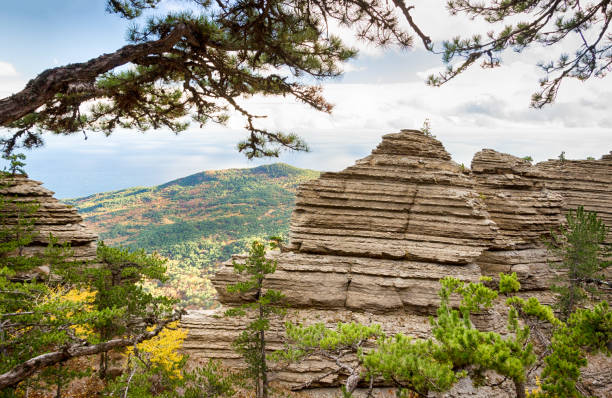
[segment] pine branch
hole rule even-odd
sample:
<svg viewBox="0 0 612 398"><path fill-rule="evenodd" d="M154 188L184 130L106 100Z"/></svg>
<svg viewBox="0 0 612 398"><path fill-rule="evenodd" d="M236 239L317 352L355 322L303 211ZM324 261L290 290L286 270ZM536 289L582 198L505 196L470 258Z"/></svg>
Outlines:
<svg viewBox="0 0 612 398"><path fill-rule="evenodd" d="M71 64L46 70L30 81L22 91L11 96L0 100L0 126L5 126L29 114L50 101L56 95L62 93L77 93L87 89L89 93L97 77L118 67L152 54L158 54L171 49L188 31L187 25L180 23L169 34L159 40L131 45L126 45L113 53L105 54L83 63Z"/></svg>

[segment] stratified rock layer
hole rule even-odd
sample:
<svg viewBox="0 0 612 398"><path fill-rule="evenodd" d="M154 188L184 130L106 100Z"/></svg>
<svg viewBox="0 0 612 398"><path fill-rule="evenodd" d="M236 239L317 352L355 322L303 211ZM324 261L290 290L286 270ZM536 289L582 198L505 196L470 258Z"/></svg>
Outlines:
<svg viewBox="0 0 612 398"><path fill-rule="evenodd" d="M524 290L546 290L553 275L548 264L549 259L543 240L551 230L563 223L563 197L559 194L547 189L542 181L545 174L525 160L486 148L475 155L472 162L472 177L475 181L478 192L485 202L490 217L498 227L498 233L493 243L476 261L484 275L495 277L501 272L516 272Z"/></svg>
<svg viewBox="0 0 612 398"><path fill-rule="evenodd" d="M608 227L612 226L612 151L608 154L603 156L598 160L551 160L537 164L537 169L542 173L541 180L547 189L560 194L564 199L563 211L573 210L582 205L586 210L595 211ZM612 244L612 234L608 234L608 243Z"/></svg>
<svg viewBox="0 0 612 398"><path fill-rule="evenodd" d="M381 144L367 157L340 173L325 173L319 179L303 184L299 192L291 223L291 250L301 253L345 255L375 258L403 259L444 264L469 264L497 235L497 227L490 220L483 202L474 189L474 183L450 157L438 141L421 133L406 131L384 136Z"/></svg>
<svg viewBox="0 0 612 398"><path fill-rule="evenodd" d="M380 145L367 157L341 172L322 174L319 179L303 184L299 191L291 222L290 243L283 251L268 254L278 262L277 271L266 279L264 286L282 291L291 307L288 320L306 323L323 322L332 327L337 322L379 323L388 334L401 332L418 337L429 336L428 314L433 313L438 303L439 280L447 275L467 281L476 281L483 275L496 276L501 272L518 272L524 296L536 295L545 302L551 298L547 289L551 276L544 241L551 229L562 224L566 210L575 207L579 197L588 209L596 210L611 225L612 156L605 156L601 161L558 164L548 162L534 166L521 159L491 150L484 150L475 155L470 171L452 161L440 142L422 132L405 130L400 133L385 135ZM230 344L244 328L245 320L217 317L224 309L214 311L193 311L183 319L183 325L191 330L184 347L194 361L218 357L231 366L240 366L241 362ZM276 365L270 377L286 385L295 386L327 372L331 365L319 358L297 365ZM226 286L238 280L229 261L215 276L213 281L223 305L230 306L250 298L227 293ZM480 326L495 330L503 329L504 320L496 313L475 320ZM269 335L269 348L281 348L283 326L276 320ZM334 385L339 381L331 376L322 380L318 385ZM580 181L579 188L571 186L572 179ZM244 261L245 256L234 256L235 261Z"/></svg>
<svg viewBox="0 0 612 398"><path fill-rule="evenodd" d="M24 254L42 254L47 247L51 234L61 244L68 243L71 247L73 255L72 259L79 261L95 261L97 236L83 225L83 219L77 212L77 210L59 201L53 197L53 192L43 187L41 182L32 180L20 175L3 177L0 183L0 196L6 197L10 202L32 204L39 206L32 216L36 219L33 229L33 240L24 250ZM15 224L16 220L16 212L9 204L4 210L5 219L8 225Z"/></svg>
<svg viewBox="0 0 612 398"><path fill-rule="evenodd" d="M481 271L474 262L493 242L498 233L498 227L491 220L483 202L474 188L474 183L450 157L438 141L419 132L405 131L397 134L386 135L372 154L340 173L325 173L318 179L300 186L291 223L291 240L287 251L277 255L278 269L266 282L269 287L283 291L292 307L303 308L345 309L377 313L405 310L424 313L430 312L436 307L438 280L449 274L465 280L476 281ZM235 272L229 264L216 274L214 281L222 304L237 300L226 293L225 285L236 281Z"/></svg>

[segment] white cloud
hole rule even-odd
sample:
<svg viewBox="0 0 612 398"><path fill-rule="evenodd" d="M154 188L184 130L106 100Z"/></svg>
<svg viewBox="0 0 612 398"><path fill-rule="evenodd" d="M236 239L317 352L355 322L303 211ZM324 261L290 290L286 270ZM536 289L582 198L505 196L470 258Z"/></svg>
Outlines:
<svg viewBox="0 0 612 398"><path fill-rule="evenodd" d="M346 46L357 49L359 53L359 55L373 57L378 57L383 55L384 51L382 48L371 44L363 40L358 39L355 34L355 31L344 26L340 26L335 20L329 20L329 34L339 37Z"/></svg>
<svg viewBox="0 0 612 398"><path fill-rule="evenodd" d="M512 59L509 63L495 70L472 69L440 88L427 87L422 81L412 82L408 80L391 84L324 84L324 96L336 106L331 116L315 111L288 98L254 97L243 104L256 113L270 115L258 123L273 130L292 131L302 135L316 152L293 158L302 166L324 169L339 169L337 159L348 160L344 166L351 164L357 157L367 153L379 142L381 135L397 131L401 128L420 128L425 118L431 119L434 131L459 163L469 164L474 153L483 148L488 147L522 156L530 155L537 160L553 159L563 150L575 157L598 156L608 151L612 129L609 123L609 107L612 79L581 82L570 80L563 83L556 103L541 110L529 108L530 94L537 89L537 69L530 59ZM235 117L230 126L237 130L243 125L243 121ZM343 149L343 145L352 146L352 152ZM304 159L311 159L310 167ZM433 70L421 72L424 76Z"/></svg>
<svg viewBox="0 0 612 398"><path fill-rule="evenodd" d="M417 77L418 77L424 81L431 75L435 75L436 76L440 73L444 72L446 69L446 67L442 65L436 67L427 69L423 71L420 71L416 73Z"/></svg>
<svg viewBox="0 0 612 398"><path fill-rule="evenodd" d="M414 7L411 12L413 19L419 28L434 41L447 40L456 36L463 36L472 32L487 32L491 30L491 25L481 20L472 20L468 17L461 15L451 16L447 10L445 1L417 0L412 1ZM422 46L419 38L415 37L415 43ZM403 22L406 29L410 29L407 22Z"/></svg>
<svg viewBox="0 0 612 398"><path fill-rule="evenodd" d="M26 81L22 78L13 65L7 62L0 61L0 99L13 94L21 90L25 85Z"/></svg>
<svg viewBox="0 0 612 398"><path fill-rule="evenodd" d="M348 73L352 72L363 71L367 69L366 67L362 66L358 66L353 63L348 62L350 63L345 63L342 67L343 73Z"/></svg>
<svg viewBox="0 0 612 398"><path fill-rule="evenodd" d="M0 77L13 77L19 75L13 65L7 62L0 61Z"/></svg>

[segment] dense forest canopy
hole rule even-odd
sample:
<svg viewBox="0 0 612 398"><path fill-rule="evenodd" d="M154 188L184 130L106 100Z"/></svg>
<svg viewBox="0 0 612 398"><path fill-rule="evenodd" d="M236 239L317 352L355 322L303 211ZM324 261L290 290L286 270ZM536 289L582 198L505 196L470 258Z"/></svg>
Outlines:
<svg viewBox="0 0 612 398"><path fill-rule="evenodd" d="M333 106L323 98L318 81L342 74L342 64L357 54L332 32L335 25L349 27L360 40L380 46L394 45L404 49L412 47L416 39L426 50L441 54L449 69L429 79L431 85L442 85L482 59L485 68L499 66L502 52L510 48L519 52L532 45L558 49L559 61L541 64L546 76L531 102L536 108L553 102L563 80L569 77L583 80L593 77L605 77L612 64L609 0L595 2L527 0L451 1L446 5L451 14L459 14L492 24L490 33L468 32L465 38L456 37L438 44L427 35L433 21L415 21L411 13L416 6L402 0L344 1L319 1L191 0L184 2L185 10L143 20L143 11L161 5L165 0L107 0L107 11L137 22L128 33L129 45L85 62L58 67L42 72L17 94L0 100L0 125L9 129L2 143L8 153L17 146L34 147L42 145L42 132L47 131L64 134L95 130L109 134L118 128L185 130L190 123L225 122L232 111L243 116L248 135L237 147L248 157L277 156L281 149L307 150L306 144L292 132L271 131L258 125L257 118L264 117L240 105L240 99L258 94L290 96L320 111L331 112Z"/></svg>
<svg viewBox="0 0 612 398"><path fill-rule="evenodd" d="M247 251L253 239L265 239L269 236L288 236L291 213L295 203L295 195L299 184L319 176L318 172L296 168L282 163L247 169L235 169L201 172L154 187L138 187L98 194L65 201L77 208L87 224L98 233L101 240L110 245L144 249L148 252L157 252L170 260L166 263L168 280L162 285L150 284L151 288L181 300L181 305L188 308L207 308L214 304L215 292L208 278L217 270L220 263L227 260L234 254Z"/></svg>

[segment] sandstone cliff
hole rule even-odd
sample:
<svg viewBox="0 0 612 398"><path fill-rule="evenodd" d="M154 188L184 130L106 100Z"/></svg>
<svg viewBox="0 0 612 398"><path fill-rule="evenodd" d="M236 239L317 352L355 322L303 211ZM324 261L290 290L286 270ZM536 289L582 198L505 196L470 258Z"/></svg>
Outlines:
<svg viewBox="0 0 612 398"><path fill-rule="evenodd" d="M542 180L546 174L528 162L508 154L503 154L486 148L475 155L472 162L472 177L476 184L476 188L483 199L491 219L498 227L498 233L493 243L475 260L484 275L495 277L501 272L517 272L523 290L547 290L552 275L548 265L548 255L543 240L548 235L549 231L562 223L564 219L564 201L562 195L547 188Z"/></svg>
<svg viewBox="0 0 612 398"><path fill-rule="evenodd" d="M588 210L597 212L598 214L608 226L612 226L612 151L608 154L604 155L598 160L551 160L537 164L537 169L542 172L541 180L549 190L561 194L564 199L564 211L572 209L582 205ZM608 234L608 243L612 244L612 234Z"/></svg>
<svg viewBox="0 0 612 398"><path fill-rule="evenodd" d="M437 307L438 279L448 275L475 282L482 275L496 276L500 272L517 272L522 283L523 295L536 295L545 302L551 298L546 288L551 278L544 241L550 230L564 221L565 211L579 204L597 212L612 226L612 156L607 155L598 161L567 161L562 164L552 161L534 166L520 158L486 149L476 154L470 170L453 162L441 143L419 131L404 131L386 136L372 154L341 172L322 174L320 178L301 186L292 218L289 246L282 252L269 253L278 261L277 271L266 280L266 286L283 291L291 307L288 319L305 323L351 321L381 324L387 333L403 332L418 337L428 336L429 326L427 318ZM239 358L231 349L231 342L241 331L244 320L217 318L220 311L192 311L182 322L191 331L184 347L194 361L220 357L229 366L240 366ZM286 385L295 386L327 371L330 367L325 361L314 360L298 365L277 365L271 378ZM249 298L229 295L225 287L237 279L228 261L213 279L221 304L228 306ZM484 326L495 330L506 323L496 315L489 315L477 320ZM270 348L278 348L282 338L282 327L277 321L270 336ZM318 384L333 385L339 382L330 376ZM465 389L451 396L465 396Z"/></svg>
<svg viewBox="0 0 612 398"><path fill-rule="evenodd" d="M38 206L37 211L32 215L36 220L34 227L35 234L31 243L24 249L24 254L38 254L43 253L48 244L50 233L54 236L60 244L69 243L72 249L74 260L83 261L93 261L96 256L97 235L84 226L82 217L78 214L77 210L59 201L53 197L53 192L43 187L41 182L31 180L21 174L16 176L3 178L0 185L0 195L8 197L12 201L20 203L34 204ZM4 209L7 225L16 224L15 210L8 206Z"/></svg>

